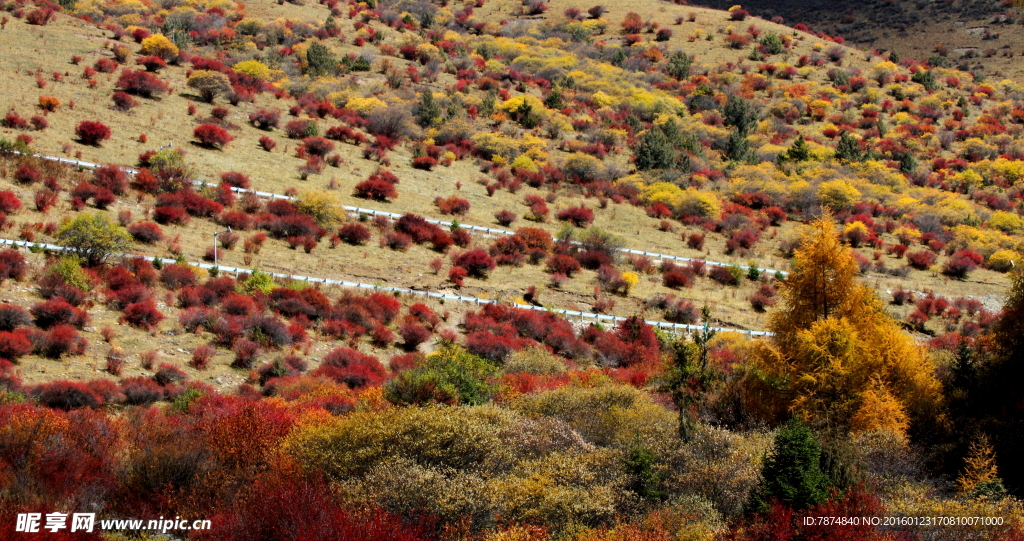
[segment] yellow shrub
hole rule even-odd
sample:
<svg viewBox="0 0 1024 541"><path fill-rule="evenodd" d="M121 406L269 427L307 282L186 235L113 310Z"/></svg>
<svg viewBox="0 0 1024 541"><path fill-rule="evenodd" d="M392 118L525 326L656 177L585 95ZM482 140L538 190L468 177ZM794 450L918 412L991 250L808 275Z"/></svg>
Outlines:
<svg viewBox="0 0 1024 541"><path fill-rule="evenodd" d="M1016 183L1024 178L1024 161L1016 160L1012 161L1000 158L991 163L992 169L997 172L1007 181L1011 183Z"/></svg>
<svg viewBox="0 0 1024 541"><path fill-rule="evenodd" d="M703 192L693 188L688 188L684 193L682 199L677 208L680 214L691 216L697 216L708 219L717 219L721 213L721 205L717 197L712 192Z"/></svg>
<svg viewBox="0 0 1024 541"><path fill-rule="evenodd" d="M577 176L582 179L592 180L597 179L603 175L605 171L605 166L599 159L591 155L580 152L575 152L563 161L562 170L569 176Z"/></svg>
<svg viewBox="0 0 1024 541"><path fill-rule="evenodd" d="M992 254L988 260L988 267L992 270L999 272L1007 272L1015 267L1015 262L1021 257L1018 253L1012 250L999 250Z"/></svg>
<svg viewBox="0 0 1024 541"><path fill-rule="evenodd" d="M818 189L818 195L822 205L837 210L841 210L849 207L860 200L861 194L859 191L847 182L842 180L836 180L822 183Z"/></svg>
<svg viewBox="0 0 1024 541"><path fill-rule="evenodd" d="M161 34L155 34L142 40L140 52L141 55L151 55L158 56L166 60L177 57L179 53L178 47L165 36Z"/></svg>
<svg viewBox="0 0 1024 541"><path fill-rule="evenodd" d="M670 207L675 208L681 204L684 196L684 191L677 185L666 182L658 182L642 188L641 195L645 202L652 204L655 203L663 203Z"/></svg>
<svg viewBox="0 0 1024 541"><path fill-rule="evenodd" d="M236 32L242 35L254 36L263 28L264 23L261 19L248 17L238 22L235 27Z"/></svg>
<svg viewBox="0 0 1024 541"><path fill-rule="evenodd" d="M232 68L234 71L245 74L251 77L262 80L269 80L271 71L268 66L256 60L247 60L235 64Z"/></svg>
<svg viewBox="0 0 1024 541"><path fill-rule="evenodd" d="M896 73L898 68L893 62L884 61L886 62L881 62L873 66L870 71L870 76L874 79L878 80L884 78L890 77Z"/></svg>
<svg viewBox="0 0 1024 541"><path fill-rule="evenodd" d="M972 191L983 183L984 179L980 174L972 169L968 169L964 171L956 174L952 178L953 181L967 188L968 192Z"/></svg>
<svg viewBox="0 0 1024 541"><path fill-rule="evenodd" d="M952 195L935 205L935 209L938 213L943 224L950 226L962 224L973 225L977 225L979 220L972 204L965 200Z"/></svg>
<svg viewBox="0 0 1024 541"><path fill-rule="evenodd" d="M1003 211L996 211L991 216L988 222L988 226L1011 234L1020 231L1024 226L1024 221L1015 213Z"/></svg>
<svg viewBox="0 0 1024 541"><path fill-rule="evenodd" d="M922 235L919 229L900 226L893 230L892 234L899 239L905 239L912 242L916 242Z"/></svg>
<svg viewBox="0 0 1024 541"><path fill-rule="evenodd" d="M497 105L496 109L509 113L513 113L522 109L524 105L528 105L531 109L533 113L543 118L545 118L550 115L550 111L546 108L541 100L535 96L529 95L523 96L516 96Z"/></svg>
<svg viewBox="0 0 1024 541"><path fill-rule="evenodd" d="M511 163L511 168L515 170L521 170L535 173L539 171L539 167L529 156L521 155Z"/></svg>
<svg viewBox="0 0 1024 541"><path fill-rule="evenodd" d="M481 132L472 136L472 140L480 151L492 155L492 161L494 156L502 156L506 158L515 158L521 153L520 146L520 142L516 139L497 132Z"/></svg>
<svg viewBox="0 0 1024 541"><path fill-rule="evenodd" d="M849 234L856 231L868 236L868 231L867 227L863 222L859 221L855 221L846 225L844 229L844 234Z"/></svg>
<svg viewBox="0 0 1024 541"><path fill-rule="evenodd" d="M387 107L386 103L378 98L374 97L363 98L359 97L355 97L348 100L346 107L360 113L366 113L371 112L379 108Z"/></svg>
<svg viewBox="0 0 1024 541"><path fill-rule="evenodd" d="M618 103L616 99L606 94L602 91L598 91L591 96L591 100L597 107L612 106Z"/></svg>
<svg viewBox="0 0 1024 541"><path fill-rule="evenodd" d="M441 53L440 49L433 45L429 43L422 43L416 47L417 55L422 58L425 57L430 59L441 58Z"/></svg>
<svg viewBox="0 0 1024 541"><path fill-rule="evenodd" d="M639 278L637 274L633 272L626 272L622 274L622 279L627 283L626 291L626 295L634 287L639 283Z"/></svg>
<svg viewBox="0 0 1024 541"><path fill-rule="evenodd" d="M325 191L309 190L300 193L295 204L297 210L312 217L322 227L329 228L343 220L345 216L345 212L342 203L334 193Z"/></svg>

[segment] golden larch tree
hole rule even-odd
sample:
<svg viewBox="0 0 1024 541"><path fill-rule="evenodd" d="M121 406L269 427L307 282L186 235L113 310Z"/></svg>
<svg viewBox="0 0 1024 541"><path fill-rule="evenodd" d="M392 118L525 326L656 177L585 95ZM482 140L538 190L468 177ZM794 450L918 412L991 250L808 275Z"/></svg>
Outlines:
<svg viewBox="0 0 1024 541"><path fill-rule="evenodd" d="M919 418L934 416L940 396L940 384L934 374L934 367L921 348L885 311L883 303L871 288L857 282L858 268L853 254L838 238L831 215L815 222L795 253L791 273L781 288L781 306L772 316L769 327L776 335L755 350L754 361L760 386L749 396L772 402L759 408L779 418L788 414L798 414L811 425L858 431L889 429L902 436L906 429L904 417Z"/></svg>

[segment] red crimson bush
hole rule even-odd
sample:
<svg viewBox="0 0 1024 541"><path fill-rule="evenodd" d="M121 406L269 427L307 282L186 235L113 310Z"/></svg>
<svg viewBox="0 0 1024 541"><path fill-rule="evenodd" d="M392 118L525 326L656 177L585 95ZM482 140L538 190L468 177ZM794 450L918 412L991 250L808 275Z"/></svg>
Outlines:
<svg viewBox="0 0 1024 541"><path fill-rule="evenodd" d="M144 244L152 244L160 241L165 238L161 229L156 223L150 222L137 222L129 225L127 228L128 233L137 241Z"/></svg>
<svg viewBox="0 0 1024 541"><path fill-rule="evenodd" d="M557 218L563 221L567 221L578 227L585 227L594 221L594 214L592 210L581 205L580 207L572 207L562 210L557 214Z"/></svg>
<svg viewBox="0 0 1024 541"><path fill-rule="evenodd" d="M130 94L136 95L147 98L151 98L169 92L169 85L154 75L145 71L126 70L125 68L122 72L115 86L119 89Z"/></svg>
<svg viewBox="0 0 1024 541"><path fill-rule="evenodd" d="M324 358L319 368L312 372L313 376L325 376L339 383L345 383L351 388L358 388L370 385L379 385L388 379L387 371L376 357L364 354L350 348L342 347L330 351Z"/></svg>
<svg viewBox="0 0 1024 541"><path fill-rule="evenodd" d="M221 148L235 139L223 128L214 124L203 124L195 128L193 134L197 141L202 145L211 148Z"/></svg>
<svg viewBox="0 0 1024 541"><path fill-rule="evenodd" d="M494 261L485 249L477 248L462 253L457 255L453 258L453 266L465 269L471 276L481 278L486 278L488 272L494 269L496 265Z"/></svg>
<svg viewBox="0 0 1024 541"><path fill-rule="evenodd" d="M351 223L343 226L338 230L338 235L341 240L352 245L361 245L366 243L371 237L371 233L367 227L359 223Z"/></svg>
<svg viewBox="0 0 1024 541"><path fill-rule="evenodd" d="M93 121L83 121L76 126L75 134L83 144L94 146L98 145L102 141L109 139L111 136L111 130L105 125L99 122Z"/></svg>
<svg viewBox="0 0 1024 541"><path fill-rule="evenodd" d="M397 189L395 188L394 184L385 180L371 178L356 184L354 191L354 196L361 198L384 202L398 197Z"/></svg>

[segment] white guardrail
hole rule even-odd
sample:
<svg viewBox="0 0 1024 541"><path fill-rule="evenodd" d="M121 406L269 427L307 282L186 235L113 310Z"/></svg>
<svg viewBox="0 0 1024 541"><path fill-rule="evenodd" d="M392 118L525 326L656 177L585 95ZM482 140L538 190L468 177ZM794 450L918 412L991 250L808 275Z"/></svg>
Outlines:
<svg viewBox="0 0 1024 541"><path fill-rule="evenodd" d="M618 250L627 254L644 256L657 259L686 263L694 261L700 261L709 266L728 267L734 264L707 260L624 248ZM363 214L373 216L385 216L396 219L401 218L403 214L380 210L349 206L342 206L348 213L358 215ZM459 223L459 227L469 231L489 235L514 235L515 231ZM251 193L261 197L273 199L295 200L296 198L285 195L235 187L230 188L234 193ZM85 168L97 168L98 164L65 158L37 155L32 156L38 158L55 161ZM788 272L769 268L758 268L759 272L788 276ZM426 218L426 222L445 227L452 227L452 222ZM213 187L219 184L194 180L193 185ZM128 167L121 168L134 175L138 170Z"/></svg>
<svg viewBox="0 0 1024 541"><path fill-rule="evenodd" d="M389 292L394 292L446 300L471 303L479 305L496 304L497 300L472 297L443 293L388 286L281 273L265 272L272 277L314 283ZM556 313L567 319L576 318L601 322L617 323L626 319L625 317L563 309L549 308L532 305L519 305L514 306L523 309ZM704 329L702 325L684 324L652 320L644 320L649 325L672 332L692 333ZM53 244L4 239L0 238L0 244L4 245L43 249L54 251L71 251L68 247ZM711 330L722 332L736 332L751 337L761 337L774 336L772 332L729 328L710 327ZM218 272L235 274L252 273L252 269L216 265ZM205 269L215 268L213 264L188 262L188 264ZM154 258L168 264L176 263L178 260L167 258ZM119 254L127 257L150 258L137 254Z"/></svg>

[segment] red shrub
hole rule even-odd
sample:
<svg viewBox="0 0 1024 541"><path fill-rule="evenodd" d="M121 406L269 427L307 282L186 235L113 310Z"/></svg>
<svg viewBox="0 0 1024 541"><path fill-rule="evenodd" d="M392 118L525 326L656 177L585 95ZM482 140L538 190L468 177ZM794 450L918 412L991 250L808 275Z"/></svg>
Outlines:
<svg viewBox="0 0 1024 541"><path fill-rule="evenodd" d="M437 160L429 156L423 156L412 159L412 166L417 169L425 170L430 171L437 166Z"/></svg>
<svg viewBox="0 0 1024 541"><path fill-rule="evenodd" d="M237 368L243 368L247 369L252 367L259 352L259 344L253 341L245 339L239 339L235 341L233 349L235 354L235 358L231 366Z"/></svg>
<svg viewBox="0 0 1024 541"><path fill-rule="evenodd" d="M0 124L7 128L25 130L29 128L29 122L20 116L13 110L7 113Z"/></svg>
<svg viewBox="0 0 1024 541"><path fill-rule="evenodd" d="M83 144L90 145L97 145L102 141L110 138L111 132L109 128L100 122L90 121L84 121L78 124L75 131L76 135Z"/></svg>
<svg viewBox="0 0 1024 541"><path fill-rule="evenodd" d="M125 92L121 91L117 91L112 96L112 100L114 103L114 109L123 112L127 112L138 105L138 101L133 98L132 96Z"/></svg>
<svg viewBox="0 0 1024 541"><path fill-rule="evenodd" d="M244 189L249 189L251 182L248 176L242 173L236 172L225 172L220 175L221 182L229 186Z"/></svg>
<svg viewBox="0 0 1024 541"><path fill-rule="evenodd" d="M356 185L353 195L360 198L369 199L377 201L386 201L390 199L396 199L398 196L397 190L393 184L385 180L375 179L369 179Z"/></svg>
<svg viewBox="0 0 1024 541"><path fill-rule="evenodd" d="M221 148L235 139L223 128L214 124L203 124L195 128L193 134L200 144L207 147L216 148Z"/></svg>
<svg viewBox="0 0 1024 541"><path fill-rule="evenodd" d="M125 307L123 321L134 327L149 330L159 324L164 318L163 314L157 308L155 302L151 299L147 299L142 301L130 304Z"/></svg>
<svg viewBox="0 0 1024 541"><path fill-rule="evenodd" d="M465 344L467 351L481 357L498 363L503 362L510 353L516 350L522 349L534 343L532 340L496 335L488 331L477 331L466 335Z"/></svg>
<svg viewBox="0 0 1024 541"><path fill-rule="evenodd" d="M23 164L18 166L14 174L14 179L18 182L24 184L29 184L37 182L40 177L40 173L32 166L28 164Z"/></svg>
<svg viewBox="0 0 1024 541"><path fill-rule="evenodd" d="M456 196L452 196L444 199L440 198L435 198L434 203L442 214L447 215L464 215L469 211L470 207L469 202Z"/></svg>
<svg viewBox="0 0 1024 541"><path fill-rule="evenodd" d="M218 219L222 225L230 227L234 230L246 231L253 228L254 223L253 218L247 213L239 211L229 211L221 213Z"/></svg>
<svg viewBox="0 0 1024 541"><path fill-rule="evenodd" d="M358 388L366 386L380 385L388 379L387 371L376 357L363 354L353 349L342 347L330 351L324 358L319 368L311 373L315 376L325 376L339 383L344 383L352 388Z"/></svg>
<svg viewBox="0 0 1024 541"><path fill-rule="evenodd" d="M494 214L494 216L498 224L504 227L511 225L517 218L516 214L508 210L502 210Z"/></svg>
<svg viewBox="0 0 1024 541"><path fill-rule="evenodd" d="M196 280L195 274L188 266L176 264L170 264L164 266L160 274L160 278L164 285L167 289L176 290L186 286L194 285Z"/></svg>
<svg viewBox="0 0 1024 541"><path fill-rule="evenodd" d="M259 140L259 146L264 150L268 152L272 151L277 145L277 144L273 139L268 136L262 136Z"/></svg>
<svg viewBox="0 0 1024 541"><path fill-rule="evenodd" d="M290 139L301 139L309 135L316 133L316 121L309 119L311 120L299 120L291 121L286 124L284 129Z"/></svg>
<svg viewBox="0 0 1024 541"><path fill-rule="evenodd" d="M100 58L95 62L93 66L94 70L103 73L112 73L118 69L119 65L116 61L106 58Z"/></svg>
<svg viewBox="0 0 1024 541"><path fill-rule="evenodd" d="M956 279L962 279L966 278L968 274L978 268L979 264L983 259L981 255L971 250L957 250L945 264L942 270L943 274Z"/></svg>
<svg viewBox="0 0 1024 541"><path fill-rule="evenodd" d="M56 204L57 198L57 193L47 188L43 188L34 193L34 203L37 210L44 213L46 212Z"/></svg>
<svg viewBox="0 0 1024 541"><path fill-rule="evenodd" d="M686 238L686 246L694 250L703 250L703 241L705 241L705 234L699 233L695 233Z"/></svg>
<svg viewBox="0 0 1024 541"><path fill-rule="evenodd" d="M183 225L187 223L189 219L189 215L184 208L177 206L157 206L154 210L154 220L158 223L164 225L172 224L179 225Z"/></svg>
<svg viewBox="0 0 1024 541"><path fill-rule="evenodd" d="M378 347L386 347L395 341L395 335L393 332L383 325L376 325L370 332L372 344Z"/></svg>
<svg viewBox="0 0 1024 541"><path fill-rule="evenodd" d="M333 151L335 147L332 142L322 137L316 136L311 137L307 137L303 139L303 147L308 155L323 157Z"/></svg>
<svg viewBox="0 0 1024 541"><path fill-rule="evenodd" d="M103 398L83 383L66 381L56 381L50 383L42 384L32 390L32 395L44 406L56 409L69 410L84 408L97 408L103 405Z"/></svg>
<svg viewBox="0 0 1024 541"><path fill-rule="evenodd" d="M165 60L158 56L144 56L136 59L136 63L145 67L148 72L157 72L161 69L165 68L167 64Z"/></svg>
<svg viewBox="0 0 1024 541"><path fill-rule="evenodd" d="M428 538L422 532L423 526L394 517L374 508L359 512L348 511L340 507L333 489L325 482L315 477L287 477L279 475L264 475L256 483L252 491L253 497L239 498L225 507L226 511L212 518L214 529L196 537L202 541L254 541L264 539L282 539L309 540L324 539L354 541L422 541ZM345 403L340 413L352 407Z"/></svg>
<svg viewBox="0 0 1024 541"><path fill-rule="evenodd" d="M759 239L759 234L755 231L748 229L742 229L732 233L726 244L726 253L731 254L738 249L747 250L753 247Z"/></svg>
<svg viewBox="0 0 1024 541"><path fill-rule="evenodd" d="M546 265L547 272L555 274L559 274L570 277L581 268L580 264L575 258L562 254L554 254L548 258Z"/></svg>
<svg viewBox="0 0 1024 541"><path fill-rule="evenodd" d="M399 333L403 340L403 348L407 351L412 351L418 348L419 345L425 342L429 339L431 334L429 330L418 324L409 322L401 326Z"/></svg>
<svg viewBox="0 0 1024 541"><path fill-rule="evenodd" d="M122 195L128 187L129 181L127 173L121 168L115 165L110 164L97 167L94 172L93 184L100 187L105 188L117 195Z"/></svg>
<svg viewBox="0 0 1024 541"><path fill-rule="evenodd" d="M584 227L590 224L594 219L594 215L593 211L581 205L580 207L570 207L558 213L557 218L563 221L568 221L577 227Z"/></svg>
<svg viewBox="0 0 1024 541"><path fill-rule="evenodd" d="M691 287L694 280L694 273L688 269L680 267L677 268L664 272L662 276L664 286L670 288Z"/></svg>
<svg viewBox="0 0 1024 541"><path fill-rule="evenodd" d="M349 244L356 245L362 245L371 238L371 234L368 228L361 224L357 223L352 223L342 226L338 231L338 235L341 240Z"/></svg>
<svg viewBox="0 0 1024 541"><path fill-rule="evenodd" d="M124 379L121 384L121 389L125 396L125 403L133 405L147 405L163 399L165 395L165 391L157 382L150 378L142 376L137 376Z"/></svg>
<svg viewBox="0 0 1024 541"><path fill-rule="evenodd" d="M49 127L49 124L45 117L36 115L31 118L30 121L34 129L40 131L44 130Z"/></svg>
<svg viewBox="0 0 1024 541"><path fill-rule="evenodd" d="M668 206L663 203L658 202L650 206L646 209L647 214L652 217L660 219L668 218L672 215L672 211Z"/></svg>
<svg viewBox="0 0 1024 541"><path fill-rule="evenodd" d="M161 363L153 378L155 382L165 387L170 384L182 382L188 379L187 375L182 371L176 367L168 363Z"/></svg>
<svg viewBox="0 0 1024 541"><path fill-rule="evenodd" d="M153 74L142 71L137 71L124 69L122 72L115 86L120 89L130 94L138 95L143 97L150 98L156 95L163 94L169 91L169 86Z"/></svg>
<svg viewBox="0 0 1024 541"><path fill-rule="evenodd" d="M77 309L62 298L56 297L51 300L34 304L30 311L37 326L41 328L46 329L59 325L72 325L76 327L81 328L89 322L90 318L87 312Z"/></svg>
<svg viewBox="0 0 1024 541"><path fill-rule="evenodd" d="M464 278L469 274L467 270L461 267L454 267L450 269L448 279L456 286L461 288L464 284Z"/></svg>
<svg viewBox="0 0 1024 541"><path fill-rule="evenodd" d="M278 127L280 116L280 112L275 110L261 109L249 115L249 121L255 126L260 129L267 130Z"/></svg>
<svg viewBox="0 0 1024 541"><path fill-rule="evenodd" d="M221 302L221 308L224 313L237 316L248 316L256 312L257 308L255 301L247 295L234 293L225 297Z"/></svg>
<svg viewBox="0 0 1024 541"><path fill-rule="evenodd" d="M472 237L468 230L462 228L458 228L453 230L450 235L455 244L461 248L467 248L472 242Z"/></svg>
<svg viewBox="0 0 1024 541"><path fill-rule="evenodd" d="M18 306L10 304L0 304L0 331L12 331L21 326L25 326L31 324L31 320L28 314L25 310ZM1 354L0 357L9 358Z"/></svg>
<svg viewBox="0 0 1024 541"><path fill-rule="evenodd" d="M55 326L46 333L41 333L33 339L33 351L45 357L56 359L66 354L75 355L80 355L84 353L87 343L85 339L81 338L72 326L60 324Z"/></svg>
<svg viewBox="0 0 1024 541"><path fill-rule="evenodd" d="M436 313L427 306L421 303L416 303L409 307L409 315L417 319L430 329L434 328L439 324L440 320Z"/></svg>
<svg viewBox="0 0 1024 541"><path fill-rule="evenodd" d="M476 248L462 253L456 256L453 261L454 266L462 268L469 272L471 276L482 278L486 278L487 272L494 269L496 265L494 261L486 251L480 248Z"/></svg>
<svg viewBox="0 0 1024 541"><path fill-rule="evenodd" d="M716 265L711 268L711 270L709 274L710 278L723 285L730 285L735 286L739 284L738 280L736 278L726 266Z"/></svg>
<svg viewBox="0 0 1024 541"><path fill-rule="evenodd" d="M128 233L137 241L144 244L151 244L163 240L164 236L161 229L156 223L150 222L137 222L129 225L127 228Z"/></svg>
<svg viewBox="0 0 1024 541"><path fill-rule="evenodd" d="M21 209L22 206L19 198L12 192L8 190L0 191L0 212L8 214L15 212Z"/></svg>
<svg viewBox="0 0 1024 541"><path fill-rule="evenodd" d="M920 270L926 270L933 265L936 259L936 255L932 252L927 250L923 250L915 252L907 253L906 256L909 264L914 268Z"/></svg>
<svg viewBox="0 0 1024 541"><path fill-rule="evenodd" d="M52 19L55 13L53 10L46 7L42 7L31 11L26 15L26 21L31 25L35 25L44 26Z"/></svg>
<svg viewBox="0 0 1024 541"><path fill-rule="evenodd" d="M111 191L105 188L98 188L93 197L93 202L96 208L103 210L107 209L111 205L116 202L117 198Z"/></svg>
<svg viewBox="0 0 1024 541"><path fill-rule="evenodd" d="M5 331L0 331L0 359L6 359L15 362L18 358L31 353L33 349L32 344L24 332L18 331L11 332Z"/></svg>
<svg viewBox="0 0 1024 541"><path fill-rule="evenodd" d="M768 307L772 306L776 303L774 299L760 293L756 293L750 297L750 303L755 312L764 313Z"/></svg>

